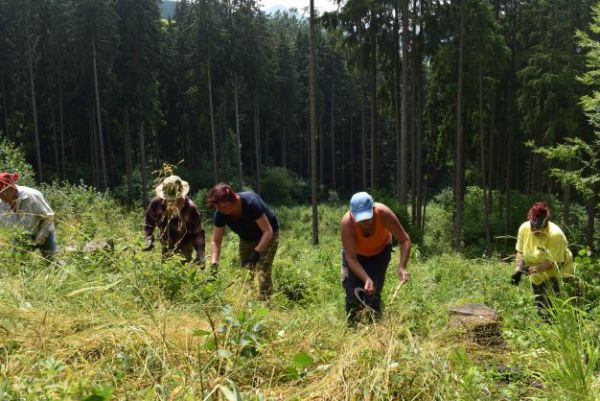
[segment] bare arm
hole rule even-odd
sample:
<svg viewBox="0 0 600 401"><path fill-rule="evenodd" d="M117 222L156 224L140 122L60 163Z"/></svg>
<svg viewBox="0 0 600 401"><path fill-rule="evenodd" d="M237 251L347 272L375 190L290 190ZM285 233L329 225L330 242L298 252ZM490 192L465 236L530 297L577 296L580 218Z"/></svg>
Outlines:
<svg viewBox="0 0 600 401"><path fill-rule="evenodd" d="M354 234L352 228L352 224L350 220L349 213L342 219L341 226L341 232L342 246L344 250L345 258L347 264L352 271L359 279L365 283L364 289L370 295L375 289L373 281L370 278L357 258Z"/></svg>
<svg viewBox="0 0 600 401"><path fill-rule="evenodd" d="M545 260L545 261L537 265L528 266L527 273L540 273L545 271L552 270L554 266L554 262L550 260ZM519 271L519 267L523 258L523 254L517 251L515 260L516 264L515 268L515 272Z"/></svg>
<svg viewBox="0 0 600 401"><path fill-rule="evenodd" d="M262 232L261 238L259 242L255 248L255 251L262 253L267 247L273 236L273 230L271 225L268 219L264 213L261 217L256 220L256 224L258 225Z"/></svg>
<svg viewBox="0 0 600 401"><path fill-rule="evenodd" d="M410 251L412 243L410 237L393 212L386 205L381 205L382 219L383 224L392 234L397 240L401 248L401 250L397 272L401 283L407 282L409 278L407 267L408 260L410 255Z"/></svg>
<svg viewBox="0 0 600 401"><path fill-rule="evenodd" d="M213 234L211 244L211 264L217 264L220 256L220 250L222 241L224 234L224 227L213 226Z"/></svg>
<svg viewBox="0 0 600 401"><path fill-rule="evenodd" d="M532 273L539 273L551 270L554 268L555 263L549 260L546 260L540 264L532 266L529 267L529 272Z"/></svg>
<svg viewBox="0 0 600 401"><path fill-rule="evenodd" d="M517 251L516 253L515 260L515 272L519 271L520 263L521 265L521 260L523 259L523 255L522 253Z"/></svg>

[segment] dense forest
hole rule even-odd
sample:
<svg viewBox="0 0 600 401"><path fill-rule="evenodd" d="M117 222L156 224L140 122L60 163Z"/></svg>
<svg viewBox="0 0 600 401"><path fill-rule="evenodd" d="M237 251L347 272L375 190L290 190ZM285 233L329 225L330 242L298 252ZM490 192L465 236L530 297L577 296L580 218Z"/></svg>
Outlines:
<svg viewBox="0 0 600 401"><path fill-rule="evenodd" d="M578 182L594 152L594 98L586 98L594 86L593 59L585 50L594 46L592 0L396 0L339 0L337 10L315 17L317 167L320 201L366 189L393 198L410 209L412 231L422 230L427 200L451 186L454 218L454 248L463 246L464 197L470 187L482 189L486 252L491 253L492 234L514 232L515 222L523 219L524 207L516 217L511 204L515 193L555 197L561 204L563 222L568 230L571 205L576 202L587 209L583 242L593 247L596 179ZM179 165L178 171L198 191L222 180L254 189L271 197L306 203L310 198L309 18L305 9L265 14L254 0L203 0L178 2L172 19L162 18L157 0L0 0L0 134L23 148L36 170L38 180L82 182L111 192L124 201L145 203L151 194L152 172L166 162Z"/></svg>

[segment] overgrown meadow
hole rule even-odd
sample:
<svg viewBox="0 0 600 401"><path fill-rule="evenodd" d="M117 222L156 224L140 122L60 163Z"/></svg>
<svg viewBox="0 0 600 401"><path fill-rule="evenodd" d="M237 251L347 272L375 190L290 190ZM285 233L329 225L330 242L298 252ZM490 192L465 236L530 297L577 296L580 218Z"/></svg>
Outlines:
<svg viewBox="0 0 600 401"><path fill-rule="evenodd" d="M141 253L143 210L128 212L108 196L82 186L56 185L41 188L58 214L58 236L62 250L59 262L48 266L37 255L19 247L18 232L2 231L0 286L0 400L448 400L593 400L599 392L598 358L600 310L587 300L594 300L597 281L578 286L581 297L558 308L555 324L545 324L537 317L528 285L513 287L509 283L512 264L499 260L467 259L451 254L433 256L416 247L409 264L411 279L385 311L381 323L348 329L344 321L343 292L340 283L340 247L338 223L346 208L329 204L320 207L321 244L315 248L310 245L310 206L275 208L281 223L281 242L274 269L275 294L269 302L257 302L247 272L238 267L236 235L227 235L216 281L194 265L185 265L174 259L161 264L159 252ZM472 342L467 334L449 324L449 306L466 302L480 302L496 309L502 317L503 346L485 347ZM115 252L82 253L64 251L67 246L98 238L114 238ZM394 254L383 298L388 302L398 282L394 269L399 254ZM592 276L598 264L583 253L579 259L580 271ZM207 241L210 237L210 217L206 216Z"/></svg>

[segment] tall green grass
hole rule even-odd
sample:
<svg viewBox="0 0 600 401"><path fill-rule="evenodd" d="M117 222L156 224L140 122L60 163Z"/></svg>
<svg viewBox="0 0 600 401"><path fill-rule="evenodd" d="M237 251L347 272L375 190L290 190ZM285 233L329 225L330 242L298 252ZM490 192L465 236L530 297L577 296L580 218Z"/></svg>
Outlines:
<svg viewBox="0 0 600 401"><path fill-rule="evenodd" d="M110 236L118 241L114 253L62 253L60 263L46 265L37 254L15 249L6 230L1 232L0 258L6 262L0 272L0 400L462 400L592 400L598 389L598 323L593 316L574 310L570 303L560 304L554 324L544 324L537 316L530 289L524 284L517 288L509 285L510 266L495 259L467 259L455 254L433 256L421 253L412 256L409 266L411 281L401 288L392 305L389 301L398 282L394 271L399 255L395 251L383 295L386 305L381 322L348 330L344 321L343 293L340 282L340 245L338 225L345 208L325 205L320 207L321 246L314 248L310 245L310 207L280 207L276 211L282 223L281 243L273 271L275 293L269 302L258 301L246 270L239 268L236 235L226 234L218 277L212 282L207 272L172 259L161 264L159 251L140 253L143 211L126 211L108 196L80 186L50 186L43 189L58 214L59 245ZM470 342L467 336L448 324L448 307L463 302L480 302L496 309L501 316L506 347L487 348ZM205 223L210 240L210 220Z"/></svg>

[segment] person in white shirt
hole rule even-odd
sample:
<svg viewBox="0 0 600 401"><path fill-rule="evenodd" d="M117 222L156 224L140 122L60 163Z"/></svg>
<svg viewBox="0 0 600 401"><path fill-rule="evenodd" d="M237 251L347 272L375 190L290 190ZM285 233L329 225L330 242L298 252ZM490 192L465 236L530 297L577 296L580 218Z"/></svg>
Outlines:
<svg viewBox="0 0 600 401"><path fill-rule="evenodd" d="M58 249L55 233L54 218L54 213L43 196L40 191L29 187L16 185L16 183L19 179L19 173L12 173L0 172L0 224L7 227L20 227L31 235L34 248L39 249L44 257L49 260L57 253Z"/></svg>

